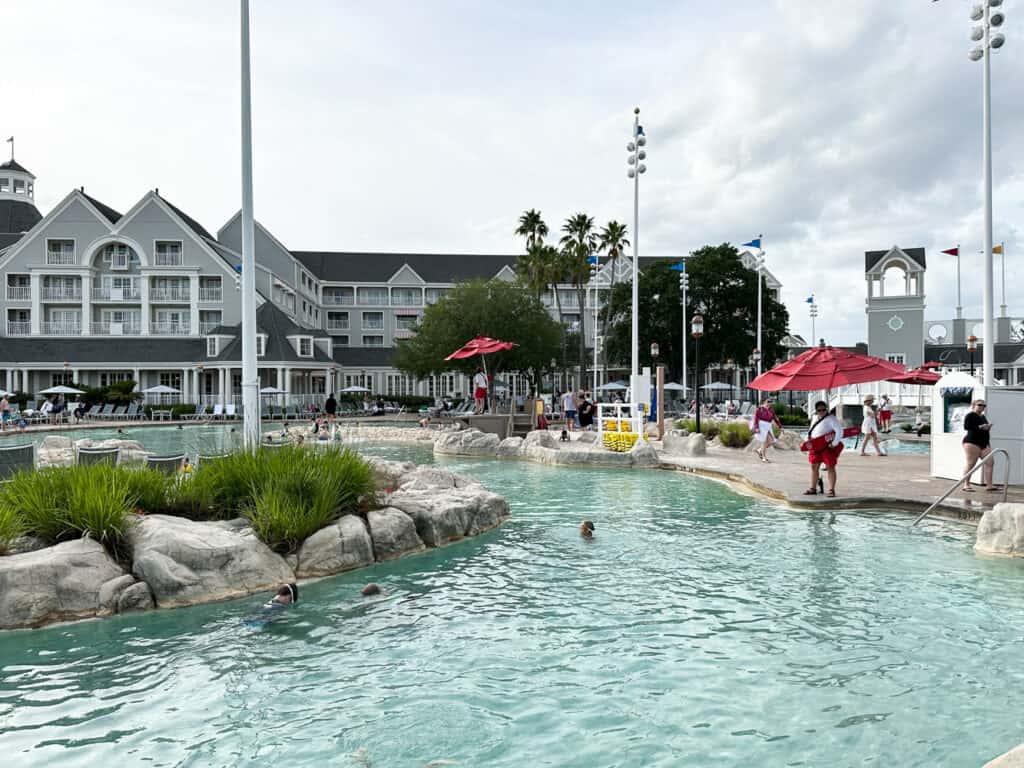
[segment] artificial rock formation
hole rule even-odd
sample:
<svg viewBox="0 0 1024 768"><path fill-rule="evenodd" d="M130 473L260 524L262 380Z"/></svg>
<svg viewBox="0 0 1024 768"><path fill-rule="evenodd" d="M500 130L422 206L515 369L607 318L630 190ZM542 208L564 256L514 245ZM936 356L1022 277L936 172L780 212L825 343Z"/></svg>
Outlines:
<svg viewBox="0 0 1024 768"><path fill-rule="evenodd" d="M438 435L434 443L434 452L438 454L474 456L496 456L500 440L496 434L485 433L477 429L467 429L454 432L444 432Z"/></svg>
<svg viewBox="0 0 1024 768"><path fill-rule="evenodd" d="M985 511L977 527L975 550L980 553L1014 556L1024 556L1024 503L1007 503L996 504L994 508Z"/></svg>
<svg viewBox="0 0 1024 768"><path fill-rule="evenodd" d="M669 430L663 437L663 449L666 454L674 456L683 456L687 457L704 456L707 452L707 441L703 434L689 434L684 430Z"/></svg>
<svg viewBox="0 0 1024 768"><path fill-rule="evenodd" d="M373 544L366 524L361 517L353 515L345 515L336 522L318 531L304 541L297 555L296 575L302 578L330 575L372 564L374 560Z"/></svg>
<svg viewBox="0 0 1024 768"><path fill-rule="evenodd" d="M388 507L378 510L371 510L367 516L375 558L380 561L394 559L405 555L423 551L426 547L417 533L415 524L410 516L398 509Z"/></svg>

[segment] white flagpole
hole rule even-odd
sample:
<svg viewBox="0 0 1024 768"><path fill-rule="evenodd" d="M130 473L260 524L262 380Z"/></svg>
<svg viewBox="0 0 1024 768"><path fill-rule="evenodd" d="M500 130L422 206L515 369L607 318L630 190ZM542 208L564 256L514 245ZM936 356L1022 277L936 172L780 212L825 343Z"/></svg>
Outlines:
<svg viewBox="0 0 1024 768"><path fill-rule="evenodd" d="M956 249L956 273L957 277L956 281L957 285L957 295L956 318L962 319L961 283L960 260L960 245L958 242Z"/></svg>
<svg viewBox="0 0 1024 768"><path fill-rule="evenodd" d="M256 355L256 313L252 159L249 5L248 0L241 0L241 107L242 171L242 273L241 277L242 319L242 395L244 444L248 450L255 450L260 441L259 384Z"/></svg>
<svg viewBox="0 0 1024 768"><path fill-rule="evenodd" d="M758 283L757 287L758 291L757 302L757 349L761 352L756 363L758 377L762 372L762 360L764 356L762 345L762 279L764 259L763 234L758 235L759 249L757 267Z"/></svg>
<svg viewBox="0 0 1024 768"><path fill-rule="evenodd" d="M1001 291L1002 295L1001 312L1001 317L1007 317L1006 290L1005 259L1005 242L1000 244L1001 252L1001 262L1002 284Z"/></svg>

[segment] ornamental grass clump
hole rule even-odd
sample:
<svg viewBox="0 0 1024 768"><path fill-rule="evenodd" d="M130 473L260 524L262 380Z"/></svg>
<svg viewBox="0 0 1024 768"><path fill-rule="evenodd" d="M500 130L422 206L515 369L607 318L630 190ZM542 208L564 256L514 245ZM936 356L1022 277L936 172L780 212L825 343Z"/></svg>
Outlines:
<svg viewBox="0 0 1024 768"><path fill-rule="evenodd" d="M22 521L19 517L12 509L0 507L0 555L6 554L11 543L22 534L24 529Z"/></svg>
<svg viewBox="0 0 1024 768"><path fill-rule="evenodd" d="M133 499L134 507L148 513L160 513L168 510L172 486L174 485L174 478L160 471L149 468L118 468L119 473L127 484L130 498Z"/></svg>
<svg viewBox="0 0 1024 768"><path fill-rule="evenodd" d="M747 446L751 441L753 437L750 427L745 422L728 422L720 424L718 437L721 444L727 447L736 448L741 448Z"/></svg>
<svg viewBox="0 0 1024 768"><path fill-rule="evenodd" d="M35 536L49 543L56 543L67 530L61 515L66 499L66 470L53 468L36 471L19 471L0 487L0 513L17 519L25 533Z"/></svg>

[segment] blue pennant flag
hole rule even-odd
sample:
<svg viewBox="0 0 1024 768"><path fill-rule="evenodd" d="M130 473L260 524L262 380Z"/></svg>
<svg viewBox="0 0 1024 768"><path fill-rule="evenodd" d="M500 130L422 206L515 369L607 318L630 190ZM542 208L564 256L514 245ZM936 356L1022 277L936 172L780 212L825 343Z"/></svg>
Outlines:
<svg viewBox="0 0 1024 768"><path fill-rule="evenodd" d="M761 238L759 237L746 243L743 243L741 247L751 247L761 249Z"/></svg>
<svg viewBox="0 0 1024 768"><path fill-rule="evenodd" d="M599 259L597 255L592 255L588 257L587 257L586 261L590 264L597 264L599 260Z"/></svg>
<svg viewBox="0 0 1024 768"><path fill-rule="evenodd" d="M638 125L637 128L637 134L635 135L640 136L645 135L644 132L642 125Z"/></svg>
<svg viewBox="0 0 1024 768"><path fill-rule="evenodd" d="M681 263L671 265L669 268L670 270L680 272L685 272L685 262L679 262Z"/></svg>
<svg viewBox="0 0 1024 768"><path fill-rule="evenodd" d="M813 304L814 302L814 297L813 295L805 299L805 303Z"/></svg>

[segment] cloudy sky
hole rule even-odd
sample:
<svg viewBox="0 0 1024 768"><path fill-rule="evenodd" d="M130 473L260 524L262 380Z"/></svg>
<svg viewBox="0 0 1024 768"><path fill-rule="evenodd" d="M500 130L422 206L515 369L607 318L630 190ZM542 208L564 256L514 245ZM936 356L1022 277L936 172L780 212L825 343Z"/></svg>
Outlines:
<svg viewBox="0 0 1024 768"><path fill-rule="evenodd" d="M295 249L517 252L514 224L521 210L537 206L552 226L576 211L632 223L632 187L624 172L633 107L640 105L650 150L641 195L640 253L683 254L706 243L740 242L764 232L769 267L782 280L794 331L810 335L804 298L813 291L822 307L817 332L836 344L865 339L863 252L896 244L928 248L928 318L950 318L955 294L953 260L938 251L959 242L964 247L965 313L981 316L981 65L968 61L968 5L962 0L735 0L731 2L560 2L252 0L256 217ZM76 185L122 211L153 187L214 230L239 206L238 3L231 1L1 0L5 64L0 70L0 135L16 135L17 157L37 175L37 201L44 212ZM1011 274L1019 274L1024 246L1024 104L1020 97L1024 9L1007 2L1007 45L993 59L995 238L1006 241ZM1024 315L1024 294L1011 279L1010 311Z"/></svg>

